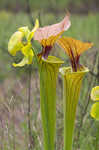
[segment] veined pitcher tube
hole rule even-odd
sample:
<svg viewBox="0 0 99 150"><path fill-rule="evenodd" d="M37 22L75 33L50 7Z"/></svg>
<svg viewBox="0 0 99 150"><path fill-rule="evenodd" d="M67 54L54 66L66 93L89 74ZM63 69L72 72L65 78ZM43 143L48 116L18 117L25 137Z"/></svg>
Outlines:
<svg viewBox="0 0 99 150"><path fill-rule="evenodd" d="M56 125L56 85L57 77L59 70L60 65L64 62L59 59L59 58L52 56L48 56L48 58L46 60L42 58L41 60L40 58L39 65L40 83L40 103L41 111L42 123L44 138L44 149L47 150L54 150L55 148L55 143Z"/></svg>
<svg viewBox="0 0 99 150"><path fill-rule="evenodd" d="M73 134L75 123L76 114L76 110L77 106L80 93L80 89L82 84L82 80L86 72L87 74L88 70L89 69L85 68L81 71L73 72L72 71L71 67L62 67L64 68L60 68L60 73L62 74L63 80L63 87L64 85L63 92L63 100L64 106L63 104L64 108L64 150L72 150L72 146Z"/></svg>

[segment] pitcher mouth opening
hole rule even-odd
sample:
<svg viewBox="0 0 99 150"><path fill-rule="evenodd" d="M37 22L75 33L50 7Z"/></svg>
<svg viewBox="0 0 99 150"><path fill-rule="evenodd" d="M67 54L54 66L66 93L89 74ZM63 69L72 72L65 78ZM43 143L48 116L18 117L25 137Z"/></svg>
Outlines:
<svg viewBox="0 0 99 150"><path fill-rule="evenodd" d="M54 64L63 64L65 62L59 58L55 56L48 56L46 60L43 56L41 59L42 61L47 63Z"/></svg>
<svg viewBox="0 0 99 150"><path fill-rule="evenodd" d="M63 76L67 74L80 74L89 72L89 69L88 68L83 66L82 69L83 70L79 70L76 72L75 73L72 69L72 67L63 67L59 69L59 71Z"/></svg>

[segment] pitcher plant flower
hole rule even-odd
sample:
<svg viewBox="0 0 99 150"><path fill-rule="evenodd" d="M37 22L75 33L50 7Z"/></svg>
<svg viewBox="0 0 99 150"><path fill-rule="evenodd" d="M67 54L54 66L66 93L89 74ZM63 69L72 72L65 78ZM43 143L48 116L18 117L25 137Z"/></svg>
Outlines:
<svg viewBox="0 0 99 150"><path fill-rule="evenodd" d="M72 67L66 67L60 68L60 73L62 74L63 80L63 84L64 86L63 91L64 115L64 150L72 150L72 146L73 134L75 122L76 115L76 111L79 97L80 93L80 89L82 84L82 80L84 76L88 71L88 69L79 63L79 59L82 52L83 52L89 48L91 48L92 44L93 43L84 43L78 40L73 39L73 38L66 37L62 37L58 39L58 43L65 51L69 57L70 58L71 64Z"/></svg>
<svg viewBox="0 0 99 150"><path fill-rule="evenodd" d="M51 50L57 39L61 36L64 31L68 30L71 24L69 17L70 16L69 13L68 13L63 20L59 23L47 26L41 28L41 27L37 29L34 35L34 39L38 41L41 45L42 47L42 52L38 55L44 56L42 57L47 58Z"/></svg>
<svg viewBox="0 0 99 150"><path fill-rule="evenodd" d="M99 86L97 86L93 88L91 92L91 98L95 103L92 105L91 112L90 111L91 116L97 120L99 120Z"/></svg>
<svg viewBox="0 0 99 150"><path fill-rule="evenodd" d="M21 67L25 65L26 64L32 64L33 57L34 55L31 41L33 37L35 32L39 26L39 23L37 19L36 20L35 25L32 31L31 32L27 26L19 28L18 31L15 32L11 37L8 43L8 49L9 53L13 56L16 56L16 53L20 51L23 55L24 56L21 62L17 63L19 64L13 63L14 68L15 67Z"/></svg>

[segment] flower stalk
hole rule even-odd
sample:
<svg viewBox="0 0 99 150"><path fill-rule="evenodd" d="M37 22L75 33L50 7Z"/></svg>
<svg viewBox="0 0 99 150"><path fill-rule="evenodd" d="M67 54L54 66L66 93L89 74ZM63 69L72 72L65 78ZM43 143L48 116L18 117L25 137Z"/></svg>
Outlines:
<svg viewBox="0 0 99 150"><path fill-rule="evenodd" d="M82 84L82 80L86 72L87 74L88 70L89 69L85 68L81 71L73 72L72 71L71 67L64 67L60 69L60 73L62 74L63 80L63 86L64 84L63 93L63 99L64 103L63 101L64 107L64 150L72 150L73 133L74 129L76 114L77 106L80 93L80 89Z"/></svg>
<svg viewBox="0 0 99 150"><path fill-rule="evenodd" d="M39 69L40 79L40 103L41 111L42 123L44 139L44 149L47 150L53 150L55 149L55 145L56 123L56 85L57 77L60 65L64 62L53 56L49 56L46 60L41 58L39 63L40 63Z"/></svg>

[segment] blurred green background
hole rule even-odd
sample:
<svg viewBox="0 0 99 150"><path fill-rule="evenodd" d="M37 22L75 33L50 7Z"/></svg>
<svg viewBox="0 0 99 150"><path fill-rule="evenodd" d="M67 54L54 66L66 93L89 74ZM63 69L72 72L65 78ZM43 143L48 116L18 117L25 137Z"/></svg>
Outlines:
<svg viewBox="0 0 99 150"><path fill-rule="evenodd" d="M64 17L67 11L69 11L71 15L71 28L63 34L67 36L73 37L79 40L93 42L95 46L81 56L81 63L88 67L92 71L84 79L83 86L81 90L81 93L78 106L75 133L74 139L73 150L98 150L99 144L99 124L93 120L90 116L90 110L92 103L90 99L90 92L92 87L99 84L99 43L99 0L36 0L0 0L0 128L0 150L16 150L27 149L28 145L28 138L27 115L27 99L28 77L28 66L21 68L16 68L12 67L12 62L17 62L21 59L20 55L13 57L8 54L8 42L11 36L18 28L24 26L28 26L31 30L33 27L32 22L38 17L42 26L52 24L61 21ZM39 77L34 63L32 69L32 78L31 85L32 83L31 100L31 123L33 143L34 150L38 150L42 149L42 138L41 121L39 103L40 98L39 95ZM59 75L58 84L59 88L57 90L57 133L56 144L57 142L56 150L62 150L63 144L63 122L62 99L62 80ZM52 54L57 56L64 60L66 66L70 65L68 59L63 51L58 48L57 44L53 49ZM35 46L40 49L38 42ZM57 49L57 51L54 50Z"/></svg>
<svg viewBox="0 0 99 150"><path fill-rule="evenodd" d="M99 1L97 0L74 0L76 1L72 0L44 0L41 1L37 0L30 0L31 9L34 11L36 10L40 10L42 9L43 11L50 12L50 11L57 12L64 12L65 9L68 9L73 12L78 13L87 13L91 11L92 12L98 12L99 10ZM0 0L0 9L5 9L11 11L17 12L19 11L23 11L25 12L27 7L26 2L25 0Z"/></svg>

